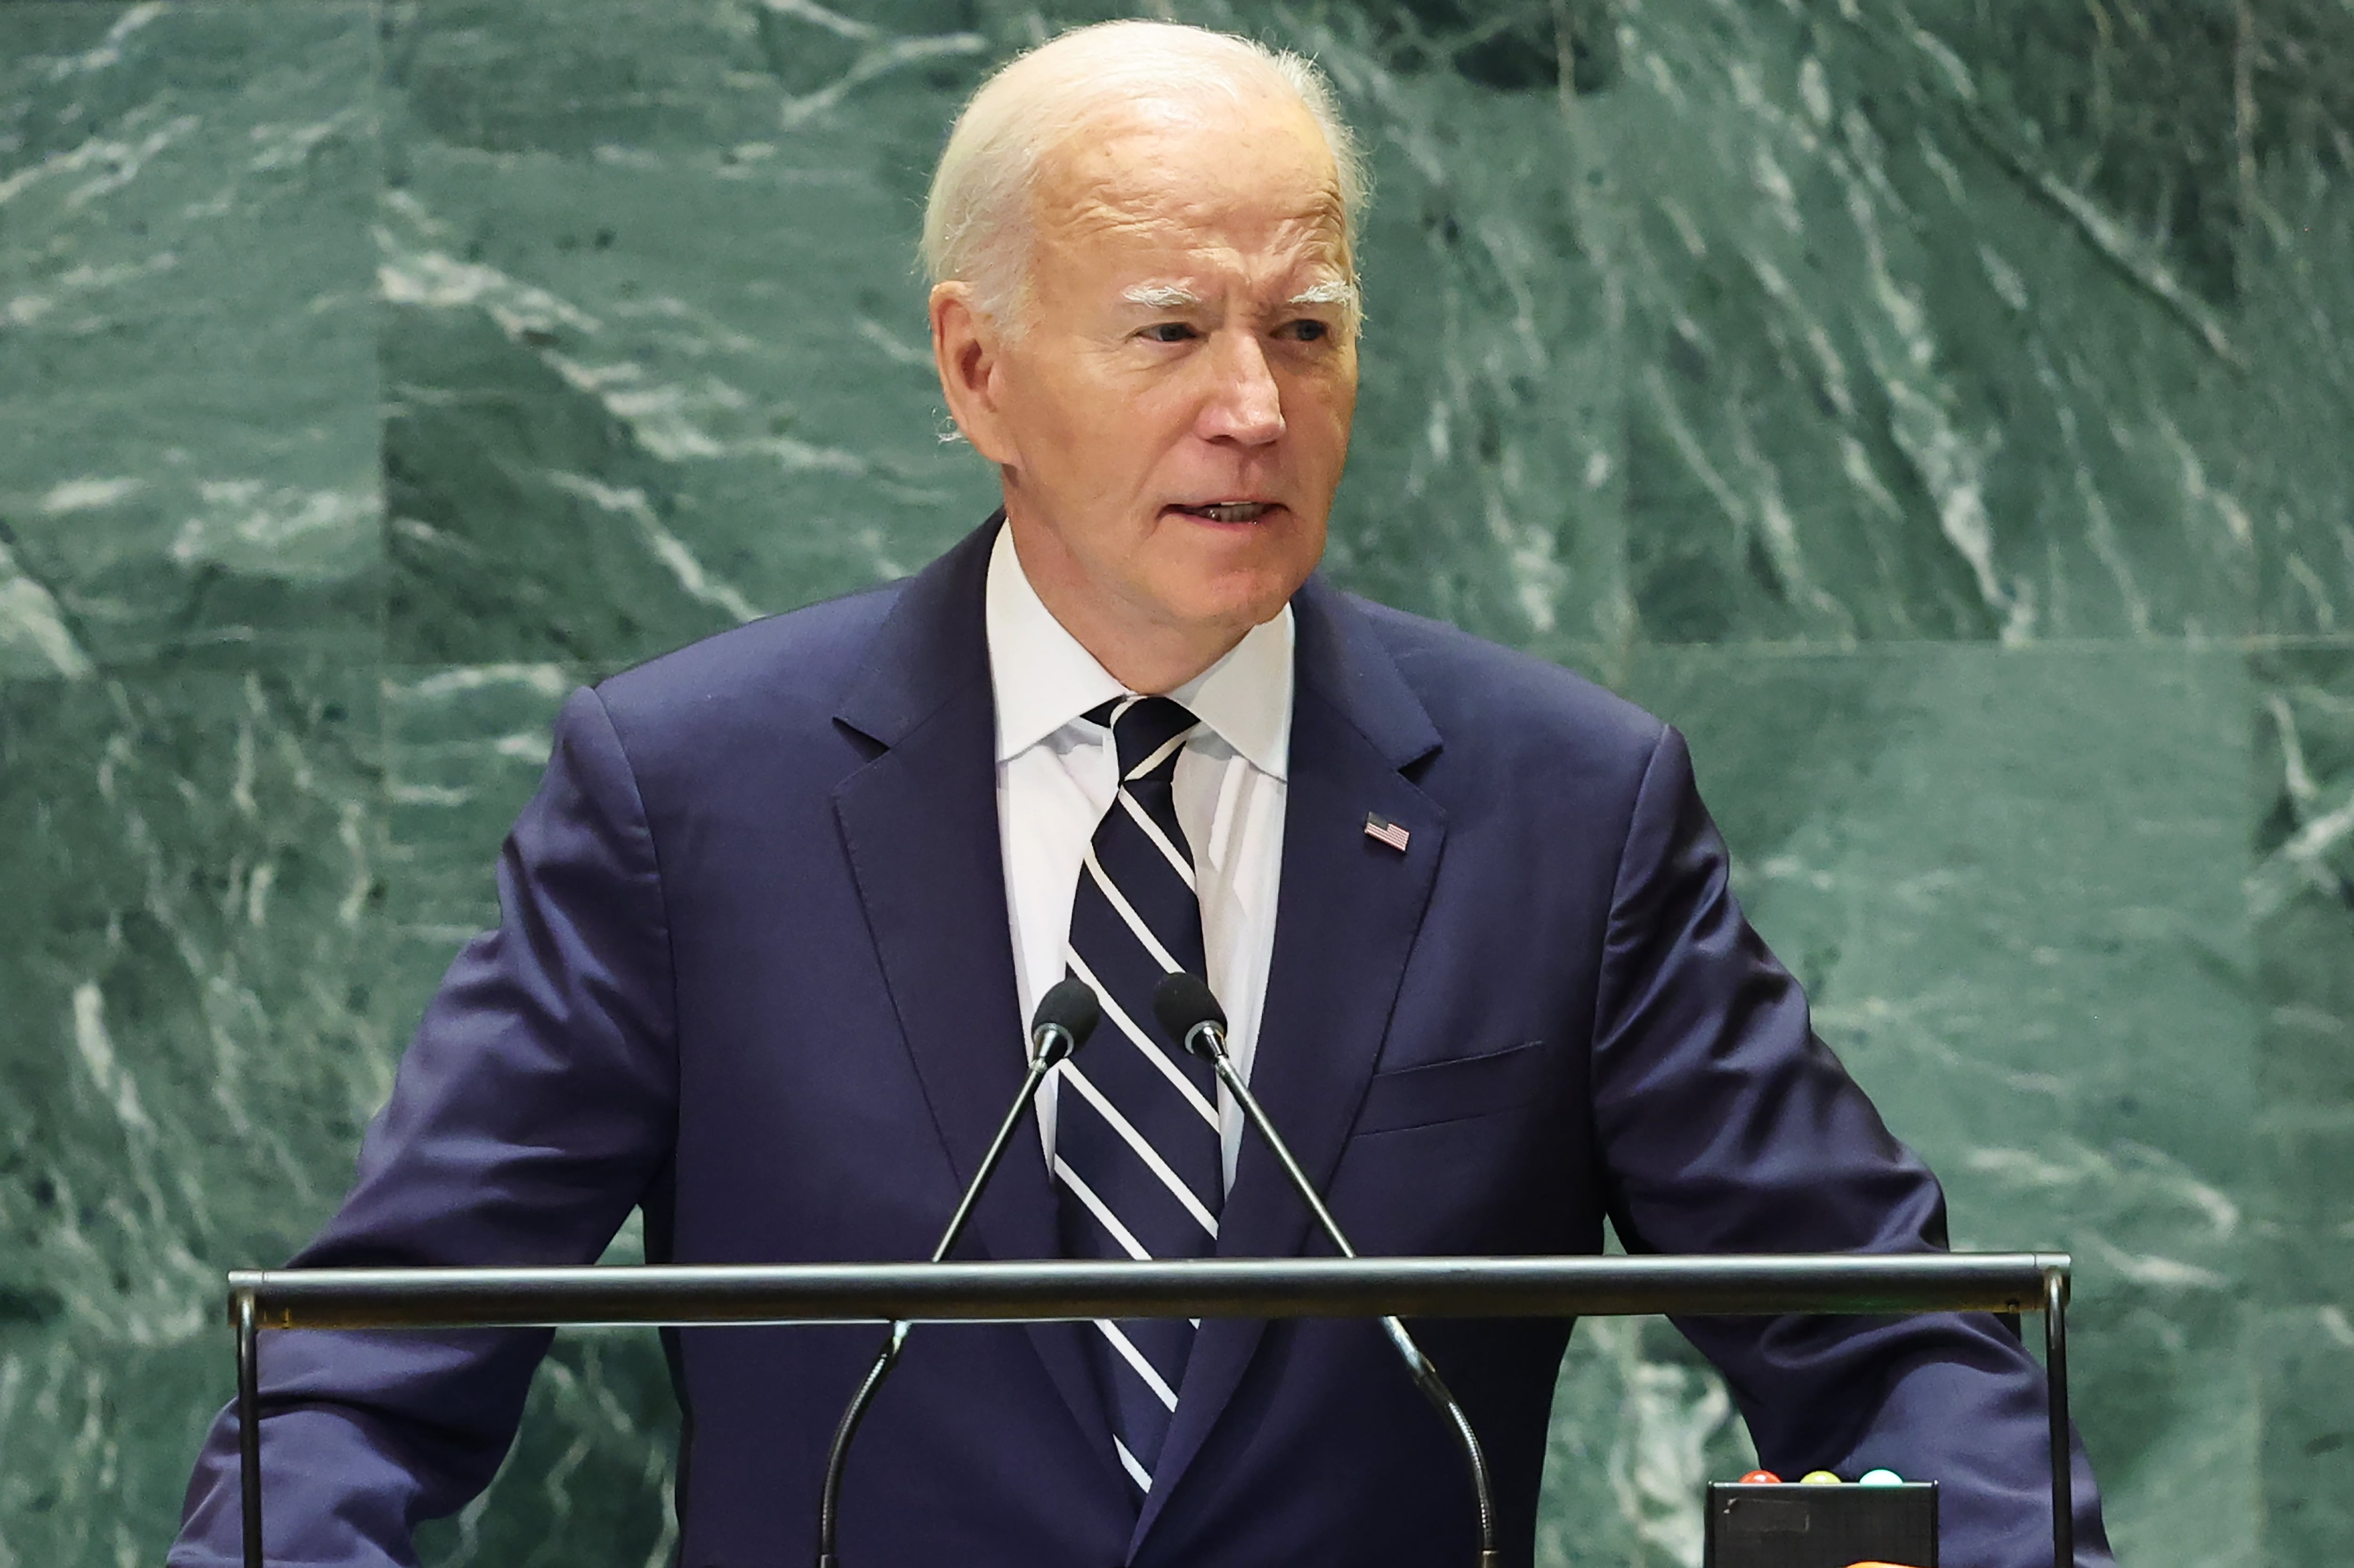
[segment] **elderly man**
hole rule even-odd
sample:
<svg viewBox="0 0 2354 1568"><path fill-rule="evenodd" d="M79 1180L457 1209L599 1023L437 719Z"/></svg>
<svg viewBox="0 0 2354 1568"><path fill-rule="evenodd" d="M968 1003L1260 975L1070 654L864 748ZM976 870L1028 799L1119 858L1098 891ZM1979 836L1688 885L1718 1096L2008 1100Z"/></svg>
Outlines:
<svg viewBox="0 0 2354 1568"><path fill-rule="evenodd" d="M1172 969L1204 973L1225 1004L1235 1058L1363 1251L1394 1254L1593 1253L1607 1216L1632 1248L1670 1251L1916 1250L1943 1245L1941 1193L1809 1031L1803 998L1743 922L1677 735L1570 674L1337 592L1312 577L1345 457L1357 376L1356 153L1313 69L1235 38L1154 24L1076 32L1014 62L978 92L949 139L926 218L932 333L944 394L965 439L1002 474L1003 512L913 579L730 631L575 694L501 865L502 924L458 957L363 1150L356 1187L301 1264L535 1264L592 1260L634 1205L655 1258L698 1264L924 1256L1023 1075L1026 1010L1067 974L1098 992L1108 1022L1038 1103L1041 1147L1019 1147L979 1210L967 1252L986 1257L1290 1255L1311 1246L1308 1213L1225 1098L1150 1022L1153 984ZM857 1567L1468 1563L1472 1500L1448 1437L1365 1323L1210 1321L925 1330L872 1415L843 1499L843 1559ZM2047 1563L2040 1374L2002 1323L1954 1316L1902 1321L1734 1320L1685 1325L1730 1378L1766 1464L1787 1474L1884 1467L1945 1482L1944 1560L1968 1568ZM271 1561L356 1565L408 1562L411 1529L483 1487L510 1441L545 1334L273 1336L264 1366ZM754 1568L806 1550L832 1425L875 1346L872 1330L680 1331L667 1340L686 1422L679 1491L684 1568ZM1492 1456L1507 1562L1528 1562L1562 1323L1430 1324L1425 1340ZM235 1560L234 1430L225 1415L200 1461L175 1564ZM2080 1472L2078 1540L2105 1562L2090 1474Z"/></svg>

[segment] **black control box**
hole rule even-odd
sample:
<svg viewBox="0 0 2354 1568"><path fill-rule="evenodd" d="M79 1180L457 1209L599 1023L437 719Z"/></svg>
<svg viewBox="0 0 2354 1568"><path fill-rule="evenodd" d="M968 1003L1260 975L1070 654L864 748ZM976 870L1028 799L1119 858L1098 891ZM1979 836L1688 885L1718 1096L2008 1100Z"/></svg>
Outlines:
<svg viewBox="0 0 2354 1568"><path fill-rule="evenodd" d="M1937 1568L1937 1483L1906 1482L1890 1485L1772 1483L1711 1483L1706 1489L1705 1568L1843 1568L1867 1562L1903 1564L1910 1568Z"/></svg>

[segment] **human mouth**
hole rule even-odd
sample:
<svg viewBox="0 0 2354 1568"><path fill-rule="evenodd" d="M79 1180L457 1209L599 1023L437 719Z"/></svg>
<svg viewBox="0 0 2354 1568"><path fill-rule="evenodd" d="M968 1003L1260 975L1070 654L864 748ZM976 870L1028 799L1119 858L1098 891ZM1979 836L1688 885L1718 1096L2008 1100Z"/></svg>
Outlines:
<svg viewBox="0 0 2354 1568"><path fill-rule="evenodd" d="M1172 509L1210 521L1225 524L1256 523L1278 507L1271 502L1235 501L1193 504L1178 504Z"/></svg>

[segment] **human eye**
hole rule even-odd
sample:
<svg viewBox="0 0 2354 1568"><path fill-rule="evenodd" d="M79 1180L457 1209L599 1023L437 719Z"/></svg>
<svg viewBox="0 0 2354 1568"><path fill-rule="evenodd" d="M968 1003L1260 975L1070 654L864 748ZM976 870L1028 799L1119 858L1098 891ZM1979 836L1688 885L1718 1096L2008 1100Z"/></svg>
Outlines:
<svg viewBox="0 0 2354 1568"><path fill-rule="evenodd" d="M1174 344L1189 341L1197 335L1192 325L1181 321L1165 321L1153 323L1142 329L1140 335L1148 341L1163 344Z"/></svg>
<svg viewBox="0 0 2354 1568"><path fill-rule="evenodd" d="M1278 331L1278 335L1293 342L1304 344L1320 344L1330 341L1334 336L1334 328L1331 323L1317 317L1301 317L1286 323Z"/></svg>

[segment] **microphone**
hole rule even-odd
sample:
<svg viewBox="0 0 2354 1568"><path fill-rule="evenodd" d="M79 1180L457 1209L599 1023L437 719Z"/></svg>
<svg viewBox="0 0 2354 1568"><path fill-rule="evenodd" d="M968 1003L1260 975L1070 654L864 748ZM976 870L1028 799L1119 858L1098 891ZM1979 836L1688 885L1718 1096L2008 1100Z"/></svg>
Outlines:
<svg viewBox="0 0 2354 1568"><path fill-rule="evenodd" d="M1039 1001L1029 1030L1030 1063L1026 1077L953 1213L929 1261L943 1261L957 1243L1047 1074L1076 1054L1096 1029L1101 1016L1099 1001L1090 986L1074 977L1067 977L1052 987ZM829 1453L821 1499L818 1568L838 1568L836 1547L840 1490L848 1450L865 1413L897 1361L911 1326L905 1320L893 1321L886 1340L843 1414Z"/></svg>
<svg viewBox="0 0 2354 1568"><path fill-rule="evenodd" d="M1207 983L1199 977L1181 971L1169 974L1156 989L1152 1008L1161 1027L1190 1054L1205 1059L1276 1158L1289 1181L1341 1256L1353 1259L1358 1255L1288 1146L1235 1070L1226 1048L1226 1017ZM1500 1568L1491 1486L1484 1454L1466 1414L1402 1322L1395 1316L1384 1316L1381 1324L1423 1395L1448 1424L1468 1463L1478 1505L1480 1548L1476 1568Z"/></svg>

